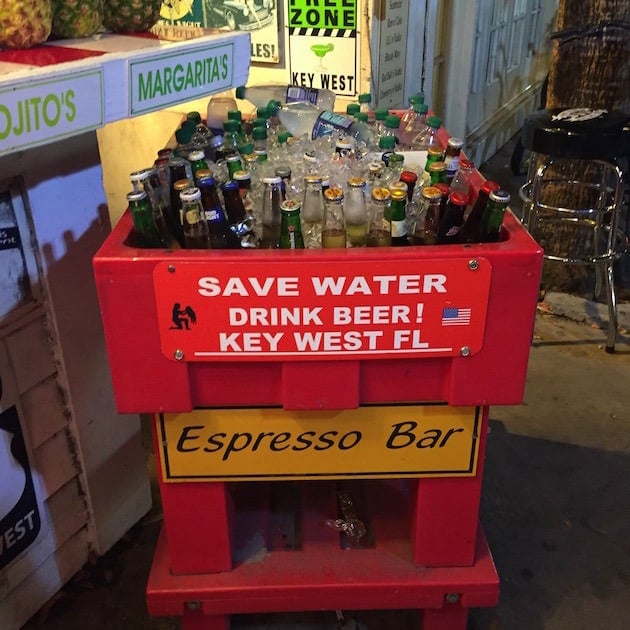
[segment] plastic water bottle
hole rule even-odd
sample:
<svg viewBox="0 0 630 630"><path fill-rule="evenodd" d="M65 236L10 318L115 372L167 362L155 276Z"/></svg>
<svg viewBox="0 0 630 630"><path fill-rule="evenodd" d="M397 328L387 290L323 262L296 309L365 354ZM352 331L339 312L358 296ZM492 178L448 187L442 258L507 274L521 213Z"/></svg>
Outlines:
<svg viewBox="0 0 630 630"><path fill-rule="evenodd" d="M271 99L278 101L282 104L296 102L307 102L324 109L333 110L336 96L334 92L325 89L309 88L303 86L275 84L268 84L264 85L244 86L237 87L235 93L237 99L245 99L249 101L257 107L265 107Z"/></svg>
<svg viewBox="0 0 630 630"><path fill-rule="evenodd" d="M306 136L313 140L317 138L333 134L348 135L368 145L372 145L374 140L371 130L368 125L345 115L332 112L304 102L283 104L277 111L277 116L284 127L295 136L299 137Z"/></svg>

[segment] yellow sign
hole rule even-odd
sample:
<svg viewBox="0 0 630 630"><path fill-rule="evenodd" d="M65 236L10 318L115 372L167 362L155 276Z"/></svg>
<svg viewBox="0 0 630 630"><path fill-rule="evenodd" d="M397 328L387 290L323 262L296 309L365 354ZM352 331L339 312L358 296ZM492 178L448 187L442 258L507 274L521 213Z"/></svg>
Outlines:
<svg viewBox="0 0 630 630"><path fill-rule="evenodd" d="M302 479L378 478L474 476L476 472L481 418L481 408L438 405L367 406L356 409L335 411L291 411L275 408L235 409L205 409L182 414L165 414L155 418L161 447L159 453L164 481L169 482L206 481L234 481Z"/></svg>

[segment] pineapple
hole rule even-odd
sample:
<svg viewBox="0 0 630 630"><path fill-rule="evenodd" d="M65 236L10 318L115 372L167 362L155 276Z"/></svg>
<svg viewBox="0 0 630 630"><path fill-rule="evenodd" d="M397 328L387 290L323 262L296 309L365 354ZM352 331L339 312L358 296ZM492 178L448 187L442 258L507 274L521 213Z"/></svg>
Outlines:
<svg viewBox="0 0 630 630"><path fill-rule="evenodd" d="M87 37L94 34L101 27L103 11L103 0L52 0L53 10L52 33L56 36L64 38L76 38Z"/></svg>
<svg viewBox="0 0 630 630"><path fill-rule="evenodd" d="M51 0L3 0L0 4L0 48L28 48L45 42L51 33L52 15L52 9Z"/></svg>
<svg viewBox="0 0 630 630"><path fill-rule="evenodd" d="M104 25L111 30L115 32L132 32L147 31L158 22L162 0L104 0Z"/></svg>

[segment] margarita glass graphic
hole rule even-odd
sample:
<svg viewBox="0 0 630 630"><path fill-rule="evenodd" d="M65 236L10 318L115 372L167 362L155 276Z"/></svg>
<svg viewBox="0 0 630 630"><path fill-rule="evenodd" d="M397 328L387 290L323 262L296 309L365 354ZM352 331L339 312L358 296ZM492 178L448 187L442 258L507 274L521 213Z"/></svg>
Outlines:
<svg viewBox="0 0 630 630"><path fill-rule="evenodd" d="M319 69L324 70L326 69L323 63L323 59L327 53L334 50L334 46L331 42L326 44L315 44L310 47L311 49L319 59Z"/></svg>

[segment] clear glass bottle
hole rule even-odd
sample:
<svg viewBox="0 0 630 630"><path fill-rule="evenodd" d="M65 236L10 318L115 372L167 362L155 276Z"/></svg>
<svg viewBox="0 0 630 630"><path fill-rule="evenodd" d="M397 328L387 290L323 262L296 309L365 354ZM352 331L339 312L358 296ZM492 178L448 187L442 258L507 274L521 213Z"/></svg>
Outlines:
<svg viewBox="0 0 630 630"><path fill-rule="evenodd" d="M426 129L427 123L428 106L426 104L417 102L418 103L413 103L411 110L411 114L403 117L401 120L401 124L405 133L410 135L413 137Z"/></svg>
<svg viewBox="0 0 630 630"><path fill-rule="evenodd" d="M447 183L450 185L458 169L460 156L463 145L463 140L459 138L451 137L447 142L444 159L446 165Z"/></svg>
<svg viewBox="0 0 630 630"><path fill-rule="evenodd" d="M421 191L420 209L418 215L418 219L415 224L413 231L410 235L410 243L418 245L432 245L437 243L437 235L439 224L441 200L442 195L439 188L430 186L425 186Z"/></svg>
<svg viewBox="0 0 630 630"><path fill-rule="evenodd" d="M262 201L262 236L261 247L271 249L279 247L281 219L281 210L282 196L281 187L282 181L281 177L275 176L270 177L263 177L262 182L264 187Z"/></svg>
<svg viewBox="0 0 630 630"><path fill-rule="evenodd" d="M450 184L450 188L452 192L457 192L463 194L466 198L466 203L469 204L472 196L472 180L475 168L474 163L466 158L460 158L458 170Z"/></svg>
<svg viewBox="0 0 630 630"><path fill-rule="evenodd" d="M197 187L184 189L180 194L182 206L183 227L185 239L185 247L188 249L208 249L210 246L209 231L208 224L205 218L201 203L201 193Z"/></svg>
<svg viewBox="0 0 630 630"><path fill-rule="evenodd" d="M415 105L424 105L424 95L422 92L418 92L409 97L408 102L408 106L401 118L401 123L404 129L405 129L410 120L414 118L416 113L414 109Z"/></svg>
<svg viewBox="0 0 630 630"><path fill-rule="evenodd" d="M346 248L346 230L343 205L344 199L344 194L342 188L335 186L330 186L324 193L325 202L323 223L322 230L322 248Z"/></svg>
<svg viewBox="0 0 630 630"><path fill-rule="evenodd" d="M374 131L377 137L379 137L383 134L385 120L390 111L386 108L377 108L374 112Z"/></svg>
<svg viewBox="0 0 630 630"><path fill-rule="evenodd" d="M367 234L369 226L369 217L367 211L367 206L365 196L365 188L366 180L360 177L352 177L347 180L347 187L344 204L344 214L346 226L346 233L349 246L354 247L365 247L367 244Z"/></svg>
<svg viewBox="0 0 630 630"><path fill-rule="evenodd" d="M322 245L321 240L322 224L324 213L324 199L322 187L322 177L317 174L311 174L304 177L304 193L301 211L302 229L306 248L321 248Z"/></svg>
<svg viewBox="0 0 630 630"><path fill-rule="evenodd" d="M391 199L391 194L387 188L377 186L372 188L371 193L371 200L369 206L368 212L370 220L367 238L367 247L382 247L391 245L391 221L387 220L386 216L389 212L389 208Z"/></svg>

